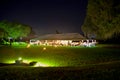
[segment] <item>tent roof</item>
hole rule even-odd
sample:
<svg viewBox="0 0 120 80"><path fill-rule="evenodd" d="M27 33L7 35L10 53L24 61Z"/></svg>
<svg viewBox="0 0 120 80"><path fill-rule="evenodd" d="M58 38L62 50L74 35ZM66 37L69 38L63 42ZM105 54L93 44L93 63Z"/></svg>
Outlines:
<svg viewBox="0 0 120 80"><path fill-rule="evenodd" d="M76 33L66 33L62 34L48 34L40 36L39 37L34 39L35 40L75 40L84 39L86 38L81 35L82 34Z"/></svg>

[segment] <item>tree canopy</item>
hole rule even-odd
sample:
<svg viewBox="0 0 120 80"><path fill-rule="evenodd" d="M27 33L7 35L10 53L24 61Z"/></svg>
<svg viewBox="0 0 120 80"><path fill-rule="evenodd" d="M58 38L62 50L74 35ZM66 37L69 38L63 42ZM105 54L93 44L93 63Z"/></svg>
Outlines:
<svg viewBox="0 0 120 80"><path fill-rule="evenodd" d="M4 30L0 28L0 38L3 38L5 35L5 31Z"/></svg>
<svg viewBox="0 0 120 80"><path fill-rule="evenodd" d="M30 35L31 29L31 27L30 26L18 23L11 22L5 21L0 21L0 37L6 37L4 38L8 37L6 38L11 37L15 39L21 37L26 37L29 33ZM5 36L5 34L6 34L6 35Z"/></svg>
<svg viewBox="0 0 120 80"><path fill-rule="evenodd" d="M120 0L88 0L87 12L85 20L83 26L82 24L82 29L84 33L85 36L88 37L91 35L96 35L96 38L105 39L111 38L114 34L116 34L120 33L120 22L119 24L120 18Z"/></svg>

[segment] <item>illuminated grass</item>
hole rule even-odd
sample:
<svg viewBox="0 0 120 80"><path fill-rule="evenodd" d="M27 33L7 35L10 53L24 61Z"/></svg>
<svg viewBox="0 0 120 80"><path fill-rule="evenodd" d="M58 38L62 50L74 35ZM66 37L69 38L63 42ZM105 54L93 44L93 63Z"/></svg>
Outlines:
<svg viewBox="0 0 120 80"><path fill-rule="evenodd" d="M25 63L29 63L33 61L39 62L38 63L37 65L49 67L52 66L50 67L65 66L80 66L92 64L97 64L107 62L115 61L119 61L120 59L119 55L120 51L119 49L115 49L100 47L89 48L83 47L60 47L44 46L31 46L28 48L26 48L26 45L18 46L19 45L14 45L11 47L1 47L0 50L0 62L3 63L14 63L16 59L17 60L19 57L23 57L22 58Z"/></svg>
<svg viewBox="0 0 120 80"><path fill-rule="evenodd" d="M38 63L32 67L20 66L10 66L0 67L0 79L3 80L15 80L13 79L20 80L32 80L36 79L41 80L46 80L50 79L55 80L96 80L115 80L113 79L119 80L120 68L120 52L119 48L115 47L111 47L108 45L110 47L106 47L106 45L99 45L98 46L93 48L77 47L64 47L38 46L32 46L28 48L25 47L27 46L8 46L0 47L0 62L2 63L6 62L7 63L14 63L15 61L16 60L21 59L26 63L30 63L31 61L35 62L34 61ZM46 48L44 51L44 47Z"/></svg>

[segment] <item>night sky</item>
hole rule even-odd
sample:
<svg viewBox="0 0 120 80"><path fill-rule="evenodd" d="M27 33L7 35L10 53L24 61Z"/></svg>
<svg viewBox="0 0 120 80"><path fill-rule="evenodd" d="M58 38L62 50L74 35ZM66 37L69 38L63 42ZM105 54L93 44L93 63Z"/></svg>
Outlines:
<svg viewBox="0 0 120 80"><path fill-rule="evenodd" d="M87 0L2 0L4 1L0 1L0 20L3 20L14 21L29 25L31 26L36 33L36 34L40 35L41 34L55 33L57 29L60 33L72 33L70 32L77 33L81 33L81 26L83 23L86 13Z"/></svg>

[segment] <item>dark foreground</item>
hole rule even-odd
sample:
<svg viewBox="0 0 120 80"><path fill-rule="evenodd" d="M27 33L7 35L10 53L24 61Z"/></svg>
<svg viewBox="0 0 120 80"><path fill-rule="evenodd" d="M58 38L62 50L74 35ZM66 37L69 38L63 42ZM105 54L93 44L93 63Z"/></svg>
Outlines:
<svg viewBox="0 0 120 80"><path fill-rule="evenodd" d="M22 67L18 66L3 66L5 67L1 66L0 69L0 80L120 80L120 62L112 62L108 63L95 65L84 66L78 67L26 67L20 66Z"/></svg>

